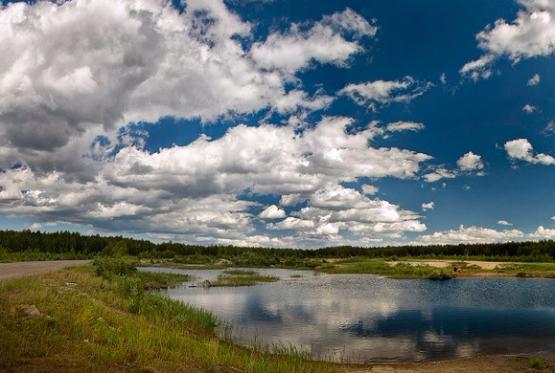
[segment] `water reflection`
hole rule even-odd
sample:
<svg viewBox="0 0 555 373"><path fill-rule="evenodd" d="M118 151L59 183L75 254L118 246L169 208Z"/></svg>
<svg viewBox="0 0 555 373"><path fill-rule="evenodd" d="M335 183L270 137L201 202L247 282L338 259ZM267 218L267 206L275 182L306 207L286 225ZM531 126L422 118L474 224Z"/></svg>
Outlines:
<svg viewBox="0 0 555 373"><path fill-rule="evenodd" d="M191 288L189 283L166 292L169 297L212 311L218 317L233 324L232 338L239 344L292 345L309 353L316 358L362 362L387 359L418 360L470 356L479 353L542 353L555 356L555 281L544 280L490 279L465 279L440 282L409 280L395 280L366 275L313 275L309 272L267 269L260 269L260 273L276 275L283 279L279 282L250 287L232 288ZM220 271L185 270L197 278L192 283L217 277ZM302 273L303 278L290 278L295 273Z"/></svg>

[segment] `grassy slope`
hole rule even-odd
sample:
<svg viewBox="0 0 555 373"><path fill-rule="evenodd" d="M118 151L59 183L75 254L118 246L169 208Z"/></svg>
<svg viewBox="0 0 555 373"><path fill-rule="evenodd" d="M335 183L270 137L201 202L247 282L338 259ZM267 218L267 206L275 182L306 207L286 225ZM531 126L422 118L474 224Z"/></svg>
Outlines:
<svg viewBox="0 0 555 373"><path fill-rule="evenodd" d="M93 269L84 267L64 270L43 275L0 283L0 371L9 369L15 371L41 371L45 368L60 371L141 371L232 372L236 371L257 372L318 372L335 371L338 367L332 364L309 362L296 354L272 355L241 348L217 339L212 331L216 321L209 313L193 309L153 293L143 293L135 286L137 281L145 282L152 279L149 274L140 273L141 280L118 277L109 281L95 275ZM34 304L43 315L35 317L25 315L17 308L23 304Z"/></svg>

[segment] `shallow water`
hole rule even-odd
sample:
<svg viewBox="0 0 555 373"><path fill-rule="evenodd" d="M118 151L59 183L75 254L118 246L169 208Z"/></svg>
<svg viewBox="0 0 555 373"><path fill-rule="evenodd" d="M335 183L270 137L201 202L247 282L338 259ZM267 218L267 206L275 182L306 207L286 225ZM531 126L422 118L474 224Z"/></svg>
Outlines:
<svg viewBox="0 0 555 373"><path fill-rule="evenodd" d="M315 358L339 361L362 362L391 359L412 361L472 356L478 354L506 354L539 353L555 357L555 281L539 279L458 279L446 281L398 280L369 275L329 275L310 272L279 269L256 269L260 274L271 274L282 278L279 282L248 287L223 287L213 288L189 287L194 283L217 278L221 270L178 270L152 267L141 270L186 273L195 276L192 281L164 292L169 297L191 305L209 310L219 318L233 325L232 338L236 343L244 345L291 345ZM302 278L291 278L292 274L302 274Z"/></svg>

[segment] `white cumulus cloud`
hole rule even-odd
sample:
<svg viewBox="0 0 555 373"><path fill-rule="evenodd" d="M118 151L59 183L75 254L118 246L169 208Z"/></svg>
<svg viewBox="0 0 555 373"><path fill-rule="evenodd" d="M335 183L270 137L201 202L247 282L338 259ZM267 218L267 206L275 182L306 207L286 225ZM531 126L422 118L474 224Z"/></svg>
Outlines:
<svg viewBox="0 0 555 373"><path fill-rule="evenodd" d="M435 208L435 204L432 200L431 202L423 203L422 203L421 207L423 211L432 210Z"/></svg>
<svg viewBox="0 0 555 373"><path fill-rule="evenodd" d="M258 216L259 218L264 219L276 219L285 218L286 214L284 210L275 205L270 205L261 212Z"/></svg>
<svg viewBox="0 0 555 373"><path fill-rule="evenodd" d="M94 166L76 151L82 152L100 135L107 136L114 142L117 131L131 121L156 122L160 117L195 118L211 121L223 116L253 112L270 107L282 113L295 111L297 107L316 111L328 105L332 98L321 93L311 98L295 82L294 74L312 61L344 65L353 54L363 51L357 40L364 36L373 37L377 28L350 9L326 16L303 33L294 24L288 33L272 33L248 47L242 46L241 39L253 38L252 25L228 9L223 1L187 0L184 12L179 12L170 2L162 0L133 0L116 2L105 0L73 0L61 2L12 3L0 8L0 145L0 167L7 167L15 160L44 171L63 170L76 172L87 168L87 177L94 177ZM260 51L264 50L281 55L280 50L290 51L290 47L296 48L292 57L302 56L299 62L273 68L262 61ZM284 39L294 41L292 47L275 41ZM273 57L269 59L279 66L279 61Z"/></svg>
<svg viewBox="0 0 555 373"><path fill-rule="evenodd" d="M292 74L298 70L308 66L311 61L316 61L322 63L329 63L341 66L345 64L350 56L362 50L356 40L362 37L373 37L378 28L350 9L325 17L307 30L303 30L303 26L299 24L292 24L290 29L283 33L273 33L265 41L255 43L250 50L250 54L257 65L266 69L273 69ZM356 38L352 41L348 41L341 35L345 31L353 33Z"/></svg>
<svg viewBox="0 0 555 373"><path fill-rule="evenodd" d="M538 240L553 239L555 239L555 229L548 228L542 227L544 226L539 226L536 230L536 231L530 234L530 238Z"/></svg>
<svg viewBox="0 0 555 373"><path fill-rule="evenodd" d="M526 113L531 114L537 111L539 109L535 106L530 104L527 104L523 106L522 111L524 111Z"/></svg>
<svg viewBox="0 0 555 373"><path fill-rule="evenodd" d="M538 85L541 81L541 77L540 75L536 73L528 80L527 85L530 86L534 86Z"/></svg>
<svg viewBox="0 0 555 373"><path fill-rule="evenodd" d="M398 102L409 102L425 93L433 85L430 83L420 82L407 75L403 80L389 81L379 80L371 82L352 84L346 86L338 92L338 94L347 96L360 105L366 105L373 108L378 104L386 104Z"/></svg>
<svg viewBox="0 0 555 373"><path fill-rule="evenodd" d="M369 195L373 195L379 192L379 188L373 185L368 184L364 184L361 188L364 194Z"/></svg>
<svg viewBox="0 0 555 373"><path fill-rule="evenodd" d="M485 52L479 59L465 64L461 70L461 74L470 76L472 79L487 78L492 74L491 67L492 62L501 56L506 56L515 63L525 58L552 55L555 51L555 5L552 0L518 0L523 9L518 12L515 19L510 22L502 19L497 20L493 25L489 25L476 36L480 48ZM529 80L529 85L535 85L541 80L537 74Z"/></svg>
<svg viewBox="0 0 555 373"><path fill-rule="evenodd" d="M514 229L506 230L497 230L488 228L473 226L467 227L460 225L458 229L453 229L442 231L438 231L431 234L423 235L419 236L416 243L423 244L447 244L470 243L483 243L504 242L522 238L526 235L519 230Z"/></svg>
<svg viewBox="0 0 555 373"><path fill-rule="evenodd" d="M504 147L510 159L515 160L519 160L535 164L550 165L555 165L555 159L553 156L543 153L534 154L533 147L527 139L522 138L509 141L505 143Z"/></svg>
<svg viewBox="0 0 555 373"><path fill-rule="evenodd" d="M461 171L468 171L483 170L484 166L481 156L472 152L467 152L457 160L457 165Z"/></svg>

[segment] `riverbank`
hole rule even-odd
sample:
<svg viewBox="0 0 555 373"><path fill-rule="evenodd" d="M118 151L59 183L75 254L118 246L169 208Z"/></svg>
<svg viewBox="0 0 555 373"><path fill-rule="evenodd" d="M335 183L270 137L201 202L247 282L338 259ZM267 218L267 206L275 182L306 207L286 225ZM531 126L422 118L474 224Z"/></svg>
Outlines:
<svg viewBox="0 0 555 373"><path fill-rule="evenodd" d="M142 272L123 276L101 273L89 266L65 269L55 272L0 283L0 331L0 371L129 371L156 372L160 371L213 372L442 372L450 371L469 372L494 372L553 371L553 362L542 360L540 366L534 368L529 357L494 357L420 363L391 363L368 366L341 365L307 360L300 354L284 349L273 355L240 347L218 339L214 331L217 321L207 312L189 307L152 292L146 292L145 288L173 286L187 278L168 274L155 274Z"/></svg>
<svg viewBox="0 0 555 373"><path fill-rule="evenodd" d="M500 277L539 278L555 278L555 263L549 262L509 262L476 260L440 259L387 258L377 258L353 257L344 259L332 258L308 259L298 265L293 267L286 265L274 265L270 266L260 265L247 266L241 263L236 263L230 260L220 259L204 264L184 264L169 260L142 260L139 265L152 266L162 266L180 269L221 269L238 267L247 268L251 267L255 268L262 267L307 270L332 274L372 274L401 279L422 279L443 280L456 277L481 277L485 278Z"/></svg>
<svg viewBox="0 0 555 373"><path fill-rule="evenodd" d="M128 371L156 372L160 371L227 372L329 372L342 371L336 364L306 361L301 355L285 351L274 355L242 348L218 339L213 331L218 322L207 312L191 308L152 292L144 291L146 284L156 281L171 281L171 276L162 278L159 274L139 273L135 276L115 276L110 279L97 275L93 267L77 267L31 277L0 282L0 371Z"/></svg>
<svg viewBox="0 0 555 373"><path fill-rule="evenodd" d="M345 273L360 274L365 273L403 279L428 279L441 280L457 277L484 277L555 278L555 262L549 261L543 262L521 261L495 261L490 258L478 257L468 257L426 258L403 257L371 258L360 256L344 258L327 257L311 258L274 258L270 260L265 256L229 257L190 257L186 256L164 259L147 259L134 256L122 256L142 266L161 266L182 269L217 269L240 268L277 268L303 270L309 270L328 273ZM71 253L54 254L31 252L7 254L5 250L0 249L0 265L4 262L27 262L31 260L42 261L65 259L76 259L88 257ZM106 258L106 256L97 256L92 258Z"/></svg>
<svg viewBox="0 0 555 373"><path fill-rule="evenodd" d="M370 368L365 368L359 369L353 368L349 373L474 373L478 372L483 373L529 373L554 372L554 367L553 362L539 357L533 358L522 356L481 356L479 357L467 358L452 360L415 363L400 363L378 364Z"/></svg>

